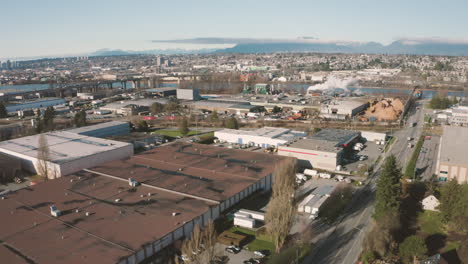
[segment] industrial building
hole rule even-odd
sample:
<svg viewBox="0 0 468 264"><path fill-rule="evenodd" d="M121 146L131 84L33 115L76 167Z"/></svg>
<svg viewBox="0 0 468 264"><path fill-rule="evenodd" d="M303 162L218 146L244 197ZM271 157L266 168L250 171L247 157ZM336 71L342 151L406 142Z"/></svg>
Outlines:
<svg viewBox="0 0 468 264"><path fill-rule="evenodd" d="M177 99L181 100L185 100L196 101L201 99L200 92L199 94L199 89L193 88L195 89L182 89L178 88L177 91Z"/></svg>
<svg viewBox="0 0 468 264"><path fill-rule="evenodd" d="M264 127L254 130L245 130L225 129L218 131L214 131L214 136L222 142L226 142L236 144L246 144L258 146L263 148L267 148L271 146L276 147L286 143L286 142L291 141L297 139L306 135L306 133L301 131L292 131L291 129L270 127Z"/></svg>
<svg viewBox="0 0 468 264"><path fill-rule="evenodd" d="M327 104L323 104L320 109L321 114L324 118L337 119L344 119L353 117L359 113L365 110L369 106L369 102L361 99L354 99L346 98L342 100L332 100Z"/></svg>
<svg viewBox="0 0 468 264"><path fill-rule="evenodd" d="M468 128L453 126L445 126L440 142L437 165L437 169L436 173L441 181L446 181L454 179L460 183L464 183L468 182L468 157L467 153L468 145Z"/></svg>
<svg viewBox="0 0 468 264"><path fill-rule="evenodd" d="M110 121L111 122L106 122L94 125L81 127L67 130L69 132L87 136L94 137L103 138L113 136L118 136L125 135L130 133L130 127L128 122Z"/></svg>
<svg viewBox="0 0 468 264"><path fill-rule="evenodd" d="M119 114L127 116L135 115L137 113L150 110L150 106L154 103L166 104L169 100L162 98L157 99L149 99L131 100L127 100L119 101L107 104L99 108L100 110L109 111L115 114Z"/></svg>
<svg viewBox="0 0 468 264"><path fill-rule="evenodd" d="M43 99L39 99L28 101L24 101L20 103L6 105L6 109L8 113L16 113L17 111L34 110L39 109L46 108L50 106L63 106L66 104L66 100L61 98L41 98Z"/></svg>
<svg viewBox="0 0 468 264"><path fill-rule="evenodd" d="M318 216L319 213L321 208L334 191L335 187L336 186L329 185L325 185L319 187L313 191L307 196L304 199L298 206L298 212L301 212L309 214L314 216Z"/></svg>
<svg viewBox="0 0 468 264"><path fill-rule="evenodd" d="M40 172L38 156L39 138L43 134L50 151L48 164L49 178L56 178L76 172L84 168L89 168L108 161L128 157L133 154L133 147L131 144L87 136L65 131L56 131L0 142L0 153L2 153L21 160L23 169L32 173L36 173Z"/></svg>
<svg viewBox="0 0 468 264"><path fill-rule="evenodd" d="M252 193L270 190L275 164L282 162L284 158L267 154L220 148L206 145L175 142L123 160L109 162L60 179L39 184L28 189L9 194L0 201L0 217L3 224L0 228L0 259L11 258L15 255L24 256L39 263L117 263L121 264L140 263L149 258L155 263L167 263L157 257L163 257L165 248L174 242L190 235L195 225L203 226Z"/></svg>
<svg viewBox="0 0 468 264"><path fill-rule="evenodd" d="M155 96L161 97L176 96L177 94L177 88L173 87L162 87L160 88L155 88L147 89L146 88L145 93Z"/></svg>
<svg viewBox="0 0 468 264"><path fill-rule="evenodd" d="M387 133L376 132L368 131L360 131L361 133L361 138L365 139L367 141L381 141L385 142L387 139Z"/></svg>
<svg viewBox="0 0 468 264"><path fill-rule="evenodd" d="M334 129L324 129L307 138L302 138L283 144L278 147L278 154L280 155L294 157L298 159L300 166L316 168L332 171L335 171L337 166L342 164L342 160L345 153L348 149L351 149L352 145L360 139L360 132L358 131Z"/></svg>

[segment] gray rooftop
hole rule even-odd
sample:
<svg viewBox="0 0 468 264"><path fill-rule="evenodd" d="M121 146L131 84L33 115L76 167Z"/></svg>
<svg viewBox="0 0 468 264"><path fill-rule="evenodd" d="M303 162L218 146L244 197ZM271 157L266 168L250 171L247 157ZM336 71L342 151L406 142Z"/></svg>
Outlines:
<svg viewBox="0 0 468 264"><path fill-rule="evenodd" d="M289 143L289 147L303 149L331 152L336 153L342 150L343 144L347 144L356 137L360 135L359 131L346 130L334 129L324 129L319 132L305 139L300 139L290 144Z"/></svg>
<svg viewBox="0 0 468 264"><path fill-rule="evenodd" d="M86 136L64 131L52 132L44 133L50 152L50 160L55 163L62 163L99 153L123 147L131 144L122 142ZM29 157L36 158L40 134L37 135L29 136L6 141L0 142L0 152L9 154L10 153L21 154Z"/></svg>
<svg viewBox="0 0 468 264"><path fill-rule="evenodd" d="M468 128L463 127L451 126L445 126L444 131L442 137L441 143L440 162L464 165L468 165L468 151L467 153L468 145Z"/></svg>
<svg viewBox="0 0 468 264"><path fill-rule="evenodd" d="M80 133L85 133L91 131L107 128L122 125L127 125L128 127L128 123L126 122L115 121L111 121L109 122L99 123L99 124L81 127L68 130L66 131L73 133L82 134Z"/></svg>

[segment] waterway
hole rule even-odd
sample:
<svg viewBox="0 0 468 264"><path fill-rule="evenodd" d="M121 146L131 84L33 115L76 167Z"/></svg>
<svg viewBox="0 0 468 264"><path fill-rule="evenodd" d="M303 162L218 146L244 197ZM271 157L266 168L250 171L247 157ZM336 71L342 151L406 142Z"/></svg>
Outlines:
<svg viewBox="0 0 468 264"><path fill-rule="evenodd" d="M387 88L381 88L377 87L373 88L368 88L350 87L349 90L355 93L360 93L374 95L387 95L408 94L411 92L409 89ZM0 93L15 93L45 90L53 87L49 84L28 84L26 85L0 85ZM282 88L305 92L310 85L311 84L291 83L280 84L281 89ZM423 90L423 98L432 98L436 93L437 95L437 90ZM447 96L453 96L460 97L464 96L464 91L449 91ZM177 87L177 83L160 83L158 87ZM112 84L114 88L122 88L122 83L116 82ZM127 84L127 88L131 88L132 85L129 81ZM107 87L104 83L101 87Z"/></svg>

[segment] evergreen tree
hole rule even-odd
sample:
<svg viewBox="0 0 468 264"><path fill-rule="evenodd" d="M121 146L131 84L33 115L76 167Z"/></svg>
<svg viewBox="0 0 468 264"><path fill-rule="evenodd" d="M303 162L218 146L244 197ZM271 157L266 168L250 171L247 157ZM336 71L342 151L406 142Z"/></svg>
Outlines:
<svg viewBox="0 0 468 264"><path fill-rule="evenodd" d="M231 129L239 129L239 125L237 119L234 117L230 117L227 122L225 127Z"/></svg>
<svg viewBox="0 0 468 264"><path fill-rule="evenodd" d="M444 219L453 229L462 230L468 230L466 224L468 221L468 184L460 184L454 179L444 185L441 189L440 202L439 209Z"/></svg>
<svg viewBox="0 0 468 264"><path fill-rule="evenodd" d="M217 122L219 119L217 111L215 111L217 110L213 111L210 118L212 122Z"/></svg>
<svg viewBox="0 0 468 264"><path fill-rule="evenodd" d="M83 109L82 111L77 112L74 117L74 124L78 127L86 126L86 113Z"/></svg>
<svg viewBox="0 0 468 264"><path fill-rule="evenodd" d="M8 115L5 105L4 106L3 102L0 102L0 118L6 118Z"/></svg>
<svg viewBox="0 0 468 264"><path fill-rule="evenodd" d="M399 248L399 255L405 260L410 261L414 258L420 259L424 257L427 251L427 248L424 239L415 235L407 237L400 245Z"/></svg>
<svg viewBox="0 0 468 264"><path fill-rule="evenodd" d="M188 122L186 116L185 118L185 115L179 123L179 130L182 135L185 136L189 133Z"/></svg>
<svg viewBox="0 0 468 264"><path fill-rule="evenodd" d="M54 108L51 106L49 106L44 113L43 121L44 127L47 130L53 130L54 128L54 119L56 115Z"/></svg>
<svg viewBox="0 0 468 264"><path fill-rule="evenodd" d="M374 218L378 219L385 215L391 211L398 211L400 205L401 185L400 181L401 177L401 170L398 166L395 156L391 155L386 160L384 164L379 178L377 183L376 198Z"/></svg>
<svg viewBox="0 0 468 264"><path fill-rule="evenodd" d="M276 106L274 106L272 110L272 112L276 114L277 113L283 112L282 111L282 109L280 107Z"/></svg>

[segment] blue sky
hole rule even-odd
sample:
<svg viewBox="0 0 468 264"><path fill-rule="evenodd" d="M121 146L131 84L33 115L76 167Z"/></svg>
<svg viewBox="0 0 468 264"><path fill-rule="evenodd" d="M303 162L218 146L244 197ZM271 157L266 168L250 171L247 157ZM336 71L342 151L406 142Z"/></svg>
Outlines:
<svg viewBox="0 0 468 264"><path fill-rule="evenodd" d="M170 0L166 1L156 0L75 0L0 0L0 15L2 23L0 27L0 57L21 57L74 54L94 51L103 48L140 50L147 49L180 47L185 48L200 48L199 45L153 43L149 40L156 40L203 37L294 38L301 36L310 36L322 39L334 40L375 41L387 44L396 39L419 37L435 37L457 39L468 39L468 1L460 0L405 0L382 1L376 0L329 0L325 1L307 0L271 1L255 0Z"/></svg>

